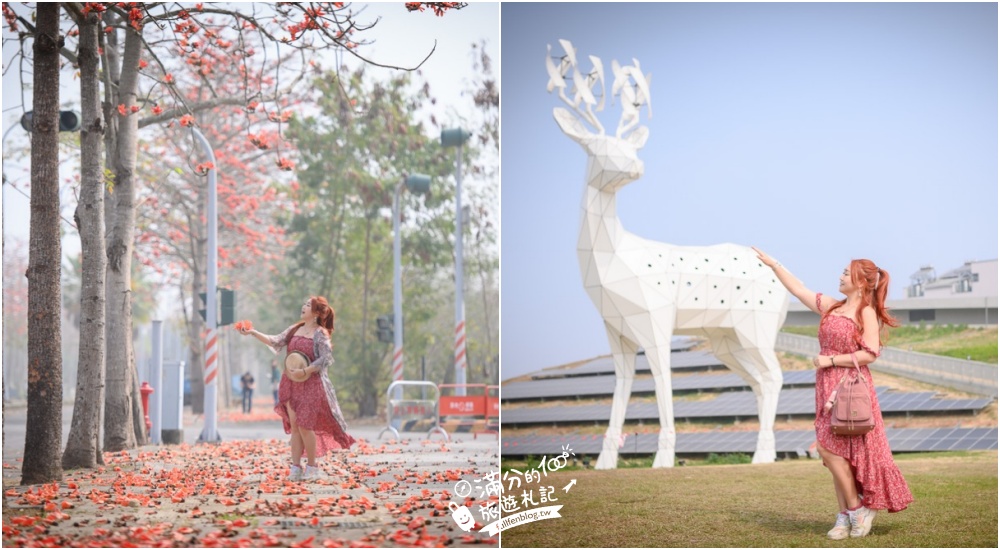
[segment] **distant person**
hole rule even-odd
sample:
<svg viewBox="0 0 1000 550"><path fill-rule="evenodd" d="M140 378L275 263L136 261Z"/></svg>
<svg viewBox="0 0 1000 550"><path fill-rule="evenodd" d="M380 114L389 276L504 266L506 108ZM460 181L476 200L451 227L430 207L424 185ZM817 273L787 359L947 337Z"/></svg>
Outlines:
<svg viewBox="0 0 1000 550"><path fill-rule="evenodd" d="M272 385L272 389L274 404L274 406L278 406L279 402L279 386L281 377L281 373L278 367L278 363L277 359L272 359L271 366L271 375L270 380Z"/></svg>
<svg viewBox="0 0 1000 550"><path fill-rule="evenodd" d="M833 475L834 486L840 512L827 537L836 540L864 537L869 533L877 510L902 511L914 500L905 480L893 460L869 367L881 353L881 328L899 326L898 321L889 314L885 306L889 283L889 274L868 259L852 260L840 277L839 291L846 297L840 301L809 290L780 263L754 247L760 261L772 269L782 284L809 309L821 315L819 333L820 353L812 360L816 368L816 415L815 424L818 450L825 465ZM854 358L859 362L861 374L869 390L875 426L868 434L854 436L834 435L831 430L831 413L826 406L842 377L855 371Z"/></svg>
<svg viewBox="0 0 1000 550"><path fill-rule="evenodd" d="M241 377L243 414L247 414L250 413L252 409L252 395L255 388L255 380L251 373L248 371Z"/></svg>
<svg viewBox="0 0 1000 550"><path fill-rule="evenodd" d="M300 321L276 336L266 335L252 329L243 329L240 333L252 335L275 350L287 348L286 369L292 359L301 359L301 366L286 372L279 383L279 402L274 411L282 417L285 432L291 435L291 465L289 481L318 479L321 475L315 460L329 450L348 449L356 442L347 432L347 427L327 372L333 361L330 335L333 331L335 313L323 297L318 296L307 299L301 309ZM301 469L301 459L304 451L307 458L306 469Z"/></svg>

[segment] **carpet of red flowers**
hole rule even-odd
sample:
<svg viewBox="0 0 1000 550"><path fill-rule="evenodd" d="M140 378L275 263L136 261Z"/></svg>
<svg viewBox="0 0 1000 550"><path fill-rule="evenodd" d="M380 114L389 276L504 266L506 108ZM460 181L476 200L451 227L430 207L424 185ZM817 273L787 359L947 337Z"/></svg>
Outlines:
<svg viewBox="0 0 1000 550"><path fill-rule="evenodd" d="M479 476L488 465L483 460L451 447L461 443L391 441L386 444L371 444L361 439L356 447L321 460L323 479L309 482L288 482L287 441L232 441L211 445L184 445L105 454L105 467L67 472L62 482L29 487L4 487L3 547L424 547L498 545L497 540L475 532L464 534L454 523L447 505L455 498L450 490L457 481ZM486 500L462 499L455 503L473 508L488 505ZM461 461L469 463L469 468L445 468ZM5 474L18 466L4 463Z"/></svg>

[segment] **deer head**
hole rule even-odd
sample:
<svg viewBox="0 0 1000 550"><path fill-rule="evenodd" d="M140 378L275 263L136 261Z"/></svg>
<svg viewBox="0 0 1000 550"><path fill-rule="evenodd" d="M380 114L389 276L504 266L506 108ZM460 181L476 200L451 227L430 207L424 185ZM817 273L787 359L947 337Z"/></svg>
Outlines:
<svg viewBox="0 0 1000 550"><path fill-rule="evenodd" d="M589 56L592 66L591 72L584 74L580 72L575 49L568 40L559 40L565 54L561 57L553 57L549 45L546 66L550 78L547 88L550 93L557 88L561 100L573 109L577 116L562 108L555 108L553 113L557 123L565 134L583 147L591 161L588 183L602 190L613 191L642 176L644 166L637 154L648 138L648 128L638 125L641 107L646 105L651 116L649 89L651 74L643 77L638 60L633 59L633 65L623 67L616 61L611 62L613 74L612 97L620 97L622 112L615 136L605 135L603 126L595 113L603 110L605 103L603 62L595 56ZM571 100L567 93L567 77L571 74ZM595 85L601 93L599 103L594 93ZM589 130L584 122L589 123L596 131ZM558 68L553 60L560 62Z"/></svg>

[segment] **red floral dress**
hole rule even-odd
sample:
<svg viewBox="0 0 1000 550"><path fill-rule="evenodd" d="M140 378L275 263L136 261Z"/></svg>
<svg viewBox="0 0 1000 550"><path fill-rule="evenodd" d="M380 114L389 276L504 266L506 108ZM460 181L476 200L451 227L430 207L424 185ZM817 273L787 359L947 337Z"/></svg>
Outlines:
<svg viewBox="0 0 1000 550"><path fill-rule="evenodd" d="M347 432L347 426L336 398L335 392L328 377L327 369L333 361L329 338L322 329L317 329L312 338L295 335L289 337L292 327L277 336L268 336L273 349L279 350L287 345L288 353L299 351L307 356L311 365L320 367L319 373L313 375L303 382L295 382L284 375L281 379L278 392L279 401L273 410L282 417L285 434L291 434L291 424L286 405L290 405L295 414L297 426L314 431L316 438L316 457L324 456L329 450L347 449L356 442Z"/></svg>
<svg viewBox="0 0 1000 550"><path fill-rule="evenodd" d="M867 365L860 365L860 371L869 388L876 427L867 434L856 436L834 435L831 431L831 414L824 411L824 405L844 375L854 371L854 367L832 367L816 369L816 416L815 425L818 444L829 451L848 460L851 464L859 494L863 494L863 505L870 509L881 510L886 509L890 512L902 511L913 501L913 497L901 473L894 462L884 429L884 424L871 373ZM820 348L819 354L827 356L849 354L863 349L876 356L880 354L863 343L859 328L853 319L830 313L822 318L818 333ZM821 294L817 292L816 299L817 308L822 311Z"/></svg>

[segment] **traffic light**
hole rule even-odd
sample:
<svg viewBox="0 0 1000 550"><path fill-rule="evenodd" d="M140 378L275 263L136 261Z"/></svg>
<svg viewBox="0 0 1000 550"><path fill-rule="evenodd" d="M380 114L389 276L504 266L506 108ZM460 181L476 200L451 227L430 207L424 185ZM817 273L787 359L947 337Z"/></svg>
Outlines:
<svg viewBox="0 0 1000 550"><path fill-rule="evenodd" d="M220 295L218 302L220 311L217 315L217 327L229 325L235 323L235 312L236 306L235 291L227 288L217 288ZM198 310L202 318L207 322L207 293L198 293L206 308Z"/></svg>
<svg viewBox="0 0 1000 550"><path fill-rule="evenodd" d="M235 294L233 290L228 288L220 288L221 296L221 304L220 321L217 326L226 326L234 323L235 319Z"/></svg>
<svg viewBox="0 0 1000 550"><path fill-rule="evenodd" d="M377 328L376 332L379 342L388 343L392 343L394 340L393 324L394 318L392 314L387 316L381 316L377 318Z"/></svg>
<svg viewBox="0 0 1000 550"><path fill-rule="evenodd" d="M67 131L71 132L75 132L80 130L82 124L82 118L80 114L74 111L60 111L59 116L59 131L63 132ZM33 128L33 111L27 111L22 117L20 123L23 129L30 133Z"/></svg>
<svg viewBox="0 0 1000 550"><path fill-rule="evenodd" d="M203 319L207 322L207 318L206 314L207 310L207 293L198 293L201 299L203 304L205 305L205 309L198 309L199 313Z"/></svg>

